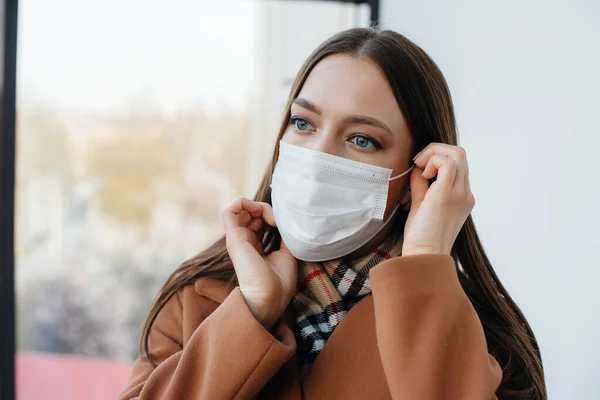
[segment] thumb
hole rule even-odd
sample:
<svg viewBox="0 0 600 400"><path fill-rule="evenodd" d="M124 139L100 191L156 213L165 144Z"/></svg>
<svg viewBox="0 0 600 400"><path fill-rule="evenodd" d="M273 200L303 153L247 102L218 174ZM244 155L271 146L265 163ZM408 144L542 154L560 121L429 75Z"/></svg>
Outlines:
<svg viewBox="0 0 600 400"><path fill-rule="evenodd" d="M411 173L410 177L410 181L411 197L412 207L418 206L422 202L429 187L429 182L426 178L422 177L423 169L415 167Z"/></svg>

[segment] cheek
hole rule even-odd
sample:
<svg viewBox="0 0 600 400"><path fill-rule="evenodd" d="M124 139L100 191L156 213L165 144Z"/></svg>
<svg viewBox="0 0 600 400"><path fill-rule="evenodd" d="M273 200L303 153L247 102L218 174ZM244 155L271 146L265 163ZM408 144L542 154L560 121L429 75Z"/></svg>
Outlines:
<svg viewBox="0 0 600 400"><path fill-rule="evenodd" d="M302 146L303 142L303 136L295 133L291 130L294 129L290 126L288 126L281 138L282 141L286 143L298 146Z"/></svg>
<svg viewBox="0 0 600 400"><path fill-rule="evenodd" d="M287 143L291 143L290 140L292 136L290 131L290 127L288 126L281 137L281 140Z"/></svg>
<svg viewBox="0 0 600 400"><path fill-rule="evenodd" d="M405 186L409 184L408 180L408 176L405 176L389 183L388 194L386 208L385 218L387 219L396 206L402 199L404 191Z"/></svg>

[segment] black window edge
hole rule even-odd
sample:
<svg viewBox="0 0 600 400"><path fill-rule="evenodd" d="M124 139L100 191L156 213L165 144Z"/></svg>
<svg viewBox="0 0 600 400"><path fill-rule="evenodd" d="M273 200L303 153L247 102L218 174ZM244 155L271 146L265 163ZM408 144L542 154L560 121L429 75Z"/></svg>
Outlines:
<svg viewBox="0 0 600 400"><path fill-rule="evenodd" d="M380 0L304 0L307 1L313 1L329 2L346 3L350 3L358 5L361 4L366 4L370 6L370 22L372 26L378 26L380 22L379 20L380 12Z"/></svg>
<svg viewBox="0 0 600 400"><path fill-rule="evenodd" d="M18 0L0 0L0 14L2 30L1 44L2 54L2 75L0 83L0 234L0 361L0 399L10 400L15 398L15 357L16 351L15 324L14 239L14 226L15 158L16 71L17 43L17 18Z"/></svg>
<svg viewBox="0 0 600 400"><path fill-rule="evenodd" d="M370 0L364 2L370 6L370 16L371 24L378 26L380 23L379 19L380 17L380 1L378 0Z"/></svg>

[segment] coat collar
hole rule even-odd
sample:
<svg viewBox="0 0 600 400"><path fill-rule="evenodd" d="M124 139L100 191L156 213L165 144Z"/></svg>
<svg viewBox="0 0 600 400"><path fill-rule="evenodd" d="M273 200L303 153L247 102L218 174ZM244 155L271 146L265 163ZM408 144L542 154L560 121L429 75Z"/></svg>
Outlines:
<svg viewBox="0 0 600 400"><path fill-rule="evenodd" d="M258 398L281 400L322 399L362 399L366 398L391 399L377 345L373 300L373 296L365 296L347 312L326 343L305 377L301 379L296 355L288 361L262 390ZM195 291L221 304L234 287L221 281L209 279L202 279L195 282ZM296 332L295 328L296 322L295 314L290 303L282 317L283 323L287 325L292 332Z"/></svg>
<svg viewBox="0 0 600 400"><path fill-rule="evenodd" d="M273 378L261 393L261 398L283 400L318 399L364 399L368 398L391 399L377 345L373 303L373 296L366 296L353 306L333 332L304 378L300 378L297 359L295 355ZM284 314L283 321L295 333L295 315L290 305Z"/></svg>

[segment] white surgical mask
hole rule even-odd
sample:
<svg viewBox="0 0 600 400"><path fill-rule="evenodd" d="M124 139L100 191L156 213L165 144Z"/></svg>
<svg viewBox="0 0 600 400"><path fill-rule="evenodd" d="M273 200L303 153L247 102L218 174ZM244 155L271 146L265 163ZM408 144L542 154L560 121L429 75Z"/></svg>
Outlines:
<svg viewBox="0 0 600 400"><path fill-rule="evenodd" d="M272 177L271 192L272 205L277 226L283 240L290 251L297 259L308 261L323 261L335 259L350 254L368 242L380 232L391 217L387 221L383 220L387 202L389 182L407 174L413 167L391 179L392 169L375 166L289 144L281 141L278 160Z"/></svg>

